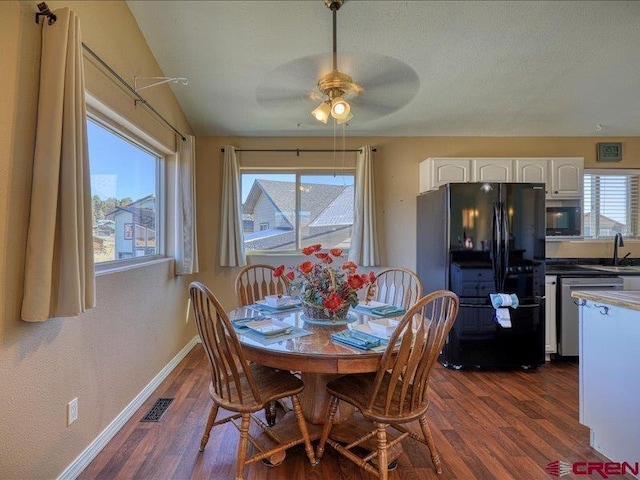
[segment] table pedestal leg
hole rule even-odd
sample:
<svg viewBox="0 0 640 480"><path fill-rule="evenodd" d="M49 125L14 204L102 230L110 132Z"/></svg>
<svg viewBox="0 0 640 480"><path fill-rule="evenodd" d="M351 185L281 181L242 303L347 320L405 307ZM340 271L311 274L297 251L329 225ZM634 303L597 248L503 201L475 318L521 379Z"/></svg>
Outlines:
<svg viewBox="0 0 640 480"><path fill-rule="evenodd" d="M299 396L300 401L305 418L309 422L313 424L323 424L325 420L327 413L330 397L325 388L327 383L342 375L334 374L301 373L301 377L304 383L304 389ZM352 417L356 408L344 402L340 402L335 418L334 423L339 424Z"/></svg>

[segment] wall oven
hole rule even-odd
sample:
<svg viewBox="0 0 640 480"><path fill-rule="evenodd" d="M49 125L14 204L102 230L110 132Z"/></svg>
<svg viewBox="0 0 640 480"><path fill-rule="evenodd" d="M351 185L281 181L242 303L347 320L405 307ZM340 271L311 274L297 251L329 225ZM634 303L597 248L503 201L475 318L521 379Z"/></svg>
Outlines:
<svg viewBox="0 0 640 480"><path fill-rule="evenodd" d="M570 201L560 201L556 202L552 201L547 201L546 208L546 237L580 237L582 234L581 230L582 216L582 209L580 200L574 200Z"/></svg>

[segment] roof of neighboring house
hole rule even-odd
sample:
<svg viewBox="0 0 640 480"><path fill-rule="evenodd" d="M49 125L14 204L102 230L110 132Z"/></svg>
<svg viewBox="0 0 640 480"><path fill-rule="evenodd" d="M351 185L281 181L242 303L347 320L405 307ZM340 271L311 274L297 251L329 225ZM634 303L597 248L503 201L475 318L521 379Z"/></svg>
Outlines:
<svg viewBox="0 0 640 480"><path fill-rule="evenodd" d="M599 219L600 228L609 228L626 226L626 224L622 223L604 215L600 214ZM585 225L590 224L592 215L590 211L584 215L584 221Z"/></svg>
<svg viewBox="0 0 640 480"><path fill-rule="evenodd" d="M155 196L154 194L144 197L125 206L118 207L113 211L105 215L105 217L116 216L120 213L125 212L131 213L139 224L149 228L155 228ZM143 207L139 206L149 202L152 201L154 205L153 207Z"/></svg>
<svg viewBox="0 0 640 480"><path fill-rule="evenodd" d="M260 179L254 181L243 207L243 213L251 215L261 194L265 195L277 210L281 212L289 224L293 226L293 215L295 211L295 182L267 180ZM301 185L305 190L305 194L301 198L301 210L309 213L309 221L313 222L344 193L343 199L347 199L350 194L353 199L353 186L347 185L334 185L306 183ZM320 225L326 225L328 217ZM344 200L340 200L340 204L344 205ZM345 224L341 220L340 224Z"/></svg>
<svg viewBox="0 0 640 480"><path fill-rule="evenodd" d="M315 227L335 225L350 225L354 223L353 210L354 186L346 186L342 191L309 225L311 227Z"/></svg>

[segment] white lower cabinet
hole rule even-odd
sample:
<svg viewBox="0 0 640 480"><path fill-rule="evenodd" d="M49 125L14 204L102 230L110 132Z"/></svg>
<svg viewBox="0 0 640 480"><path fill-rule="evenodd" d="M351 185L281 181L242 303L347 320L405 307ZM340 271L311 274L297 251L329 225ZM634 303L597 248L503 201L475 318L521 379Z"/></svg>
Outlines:
<svg viewBox="0 0 640 480"><path fill-rule="evenodd" d="M545 352L547 356L557 352L556 317L557 276L547 275L545 277Z"/></svg>
<svg viewBox="0 0 640 480"><path fill-rule="evenodd" d="M608 304L604 301L595 302L588 299L580 309L580 342L579 387L580 422L591 429L590 443L593 448L615 462L629 462L633 465L639 461L640 443L640 409L637 402L640 397L640 357L637 352L640 335L640 311Z"/></svg>

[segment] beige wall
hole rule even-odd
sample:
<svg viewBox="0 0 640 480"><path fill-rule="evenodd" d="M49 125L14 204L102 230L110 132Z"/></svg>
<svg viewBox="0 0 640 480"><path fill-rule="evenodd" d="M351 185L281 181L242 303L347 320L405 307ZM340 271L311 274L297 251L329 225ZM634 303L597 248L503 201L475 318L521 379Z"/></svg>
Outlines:
<svg viewBox="0 0 640 480"><path fill-rule="evenodd" d="M0 478L55 478L71 463L195 334L192 322L186 323L186 286L193 277L175 278L170 261L97 278L97 307L85 315L35 324L20 321L20 316L38 80L40 29L33 21L36 2L3 1L3 13L0 17L0 90L3 94L3 107L0 111L0 334L0 390L4 396L0 416ZM414 268L415 259L415 198L418 192L418 163L431 156L584 156L588 167L595 167L595 144L600 141L623 141L624 161L615 167L640 167L640 138L380 138L346 138L347 149L369 144L377 148L375 155L380 224L385 264ZM197 200L201 275L197 276L212 286L228 309L234 305L233 281L238 270L218 267L217 256L222 146L229 143L241 148L332 148L332 138L226 138L200 137L197 142ZM68 5L80 16L84 41L131 84L134 76L162 75L124 2L118 1L48 1L52 9ZM174 135L142 108L135 108L129 95L90 62L86 62L87 90L170 148L173 144ZM241 154L242 166L333 166L332 154L245 154ZM190 129L167 85L147 90L147 99L185 134ZM66 403L76 396L79 400L80 420L66 428ZM346 165L354 165L353 153L344 158ZM595 250L582 248L581 257ZM339 156L335 160L339 166L344 160ZM579 251L568 247L566 253Z"/></svg>
<svg viewBox="0 0 640 480"><path fill-rule="evenodd" d="M623 161L615 164L615 168L640 168L640 138L591 138L493 137L489 138L471 137L394 137L352 138L346 137L346 149L353 149L368 144L378 149L374 155L379 226L384 265L415 268L416 237L416 197L419 192L419 163L429 157L585 157L585 168L603 168L595 162L596 143L612 141L623 142ZM201 265L211 266L215 261L214 250L218 243L217 230L209 227L218 223L219 196L222 155L219 150L226 142L240 149L305 149L332 149L333 138L232 138L198 137L198 193ZM301 153L299 157L294 153L249 153L240 153L239 161L242 167L300 166L305 167L334 165L333 153ZM547 242L548 257L608 257L612 255L612 242ZM219 290L226 306L233 306L233 291L230 285L234 273L218 267L205 267L204 274ZM632 251L632 255L640 258L640 242L627 241L622 252ZM356 156L351 153L346 156L347 165L352 164ZM343 165L339 154L337 165ZM291 263L291 259L284 259L285 263Z"/></svg>
<svg viewBox="0 0 640 480"><path fill-rule="evenodd" d="M33 22L37 2L3 1L0 19L0 89L3 99L0 111L0 303L0 390L2 397L0 412L0 478L45 479L57 477L142 390L196 334L193 322L186 323L188 277L174 277L172 261L100 277L96 279L97 307L78 317L53 319L43 323L31 324L20 320L25 248L28 222L41 37L39 26ZM135 77L162 75L125 3L120 1L76 2L47 1L51 10L68 5L79 15L84 41L132 85ZM86 62L87 90L169 148L174 149L174 134L142 108L134 108L132 98L88 61ZM148 100L184 133L190 133L190 129L169 88L148 89ZM74 397L79 398L79 420L66 427L66 404Z"/></svg>

